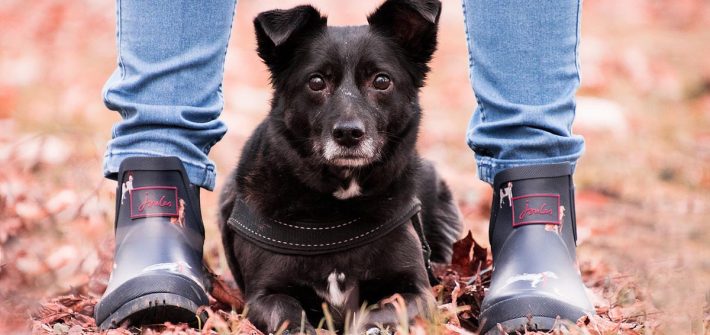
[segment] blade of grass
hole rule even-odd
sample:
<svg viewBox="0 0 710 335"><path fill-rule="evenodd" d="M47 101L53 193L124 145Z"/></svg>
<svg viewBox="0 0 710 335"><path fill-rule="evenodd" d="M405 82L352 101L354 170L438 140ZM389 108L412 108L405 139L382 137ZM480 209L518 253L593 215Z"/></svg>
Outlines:
<svg viewBox="0 0 710 335"><path fill-rule="evenodd" d="M332 315L329 310L327 303L323 303L322 306L326 323L327 326L329 331L335 333L335 329Z"/></svg>

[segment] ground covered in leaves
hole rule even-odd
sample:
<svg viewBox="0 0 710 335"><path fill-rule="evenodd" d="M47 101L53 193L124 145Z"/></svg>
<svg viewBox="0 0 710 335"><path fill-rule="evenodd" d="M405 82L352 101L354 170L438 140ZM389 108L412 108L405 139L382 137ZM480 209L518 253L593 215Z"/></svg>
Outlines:
<svg viewBox="0 0 710 335"><path fill-rule="evenodd" d="M401 334L474 334L479 326L480 305L490 282L491 264L487 249L479 246L470 234L455 244L452 264L435 269L442 283L431 288L439 303L437 315L431 320L417 319L412 326L404 325L395 330ZM574 322L560 320L559 334L640 334L644 331L652 331L658 327L658 321L652 316L659 312L650 304L646 302L645 293L631 282L629 277L621 278L610 278L603 270L586 265L581 268L584 278L590 289L590 294L595 300L597 315L585 316ZM108 334L129 334L136 331L145 334L263 334L231 306L242 311L241 301L232 299L240 294L221 278L215 276L212 287L218 287L212 291L211 305L203 310L207 315L206 320L195 327L185 324L166 324L145 326L140 328L130 327L108 331ZM52 298L42 303L32 315L32 332L40 334L89 334L99 332L92 316L97 299L88 294L73 294ZM336 334L325 327L318 329L321 334ZM225 294L225 288L235 295ZM396 297L391 303L398 304ZM84 292L87 288L78 288Z"/></svg>
<svg viewBox="0 0 710 335"><path fill-rule="evenodd" d="M581 57L582 77L575 130L586 137L586 152L576 172L579 264L599 315L565 325L558 333L599 334L708 334L710 327L710 229L706 221L710 211L710 57L710 3L704 0L598 0L583 2ZM102 178L101 161L112 123L120 118L102 105L100 88L115 66L115 7L112 1L8 0L0 3L0 165L0 334L90 334L97 331L91 313L108 280L112 254L114 184ZM475 334L478 310L490 273L487 237L490 188L476 179L472 154L464 144L465 125L475 105L468 78L463 20L459 1L444 1L439 47L421 100L425 113L418 147L422 155L435 161L455 193L472 239L463 239L452 265L438 269L443 284L433 288L440 302L437 322L419 321L399 333L426 334ZM236 162L243 142L267 111L270 94L266 70L255 55L251 19L262 10L301 4L303 0L240 2L227 57L224 91L225 109L222 117L231 130L210 154L218 166L218 188ZM258 333L229 305L235 298L215 222L216 194L203 191L203 206L206 225L205 260L219 277L206 322L196 329L181 325L156 325L142 329L117 329L110 334ZM331 24L361 24L380 1L351 1L322 0L312 1L328 14Z"/></svg>

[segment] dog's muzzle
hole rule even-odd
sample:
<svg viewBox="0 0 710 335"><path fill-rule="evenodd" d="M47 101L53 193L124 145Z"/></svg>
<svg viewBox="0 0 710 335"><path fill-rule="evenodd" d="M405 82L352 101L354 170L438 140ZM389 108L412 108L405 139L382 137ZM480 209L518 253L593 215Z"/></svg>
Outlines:
<svg viewBox="0 0 710 335"><path fill-rule="evenodd" d="M327 139L323 148L323 156L325 160L336 166L349 167L357 167L369 164L376 157L376 148L374 139L367 137L360 141L359 141L357 145L348 147L337 143L337 141L332 138Z"/></svg>

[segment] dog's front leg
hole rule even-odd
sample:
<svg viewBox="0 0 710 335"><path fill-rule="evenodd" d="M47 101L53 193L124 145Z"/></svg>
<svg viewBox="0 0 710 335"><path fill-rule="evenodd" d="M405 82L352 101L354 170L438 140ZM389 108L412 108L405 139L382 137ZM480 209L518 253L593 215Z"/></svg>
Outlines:
<svg viewBox="0 0 710 335"><path fill-rule="evenodd" d="M301 319L306 317L301 305L296 299L290 296L282 294L272 294L253 298L247 303L248 311L247 317L257 328L267 333L276 333L285 322L289 322L286 328L287 333L294 334L299 333L315 335L316 333L315 328L306 320ZM305 323L302 330L301 327L301 322Z"/></svg>
<svg viewBox="0 0 710 335"><path fill-rule="evenodd" d="M389 298L381 300L376 308L369 311L364 316L359 325L354 324L355 328L353 332L358 333L374 328L384 327L394 331L403 321L411 323L415 317L420 316L426 317L430 315L432 309L435 305L435 300L429 289L423 289L416 293L409 293L397 294ZM406 321L400 319L406 317Z"/></svg>

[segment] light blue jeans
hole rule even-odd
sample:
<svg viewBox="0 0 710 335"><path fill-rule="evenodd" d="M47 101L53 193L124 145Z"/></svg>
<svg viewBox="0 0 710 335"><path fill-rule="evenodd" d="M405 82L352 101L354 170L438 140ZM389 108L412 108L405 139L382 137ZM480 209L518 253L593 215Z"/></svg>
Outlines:
<svg viewBox="0 0 710 335"><path fill-rule="evenodd" d="M581 7L581 0L463 0L463 6L470 66L470 77L478 105L470 121L466 136L469 147L474 151L480 179L491 184L495 175L505 169L518 166L567 162L575 163L585 149L583 137L572 135L571 128L575 113L575 94L580 82L578 55Z"/></svg>
<svg viewBox="0 0 710 335"><path fill-rule="evenodd" d="M104 159L104 175L114 177L122 160L131 156L176 156L182 159L192 183L210 190L215 187L215 165L207 156L210 148L222 138L226 131L226 125L217 119L223 108L222 87L225 55L237 0L172 0L126 1L117 0L117 32L118 66L102 90L106 107L120 113L123 119L115 125ZM579 83L578 56L580 1L526 0L463 0L471 68L471 80L479 104L468 127L467 142L474 151L480 179L490 183L497 172L515 166L563 162L576 162L583 150L584 140L570 133L575 110L575 93Z"/></svg>
<svg viewBox="0 0 710 335"><path fill-rule="evenodd" d="M184 164L191 183L212 190L215 185L215 165L207 156L212 146L222 138L228 129L218 118L223 108L222 86L225 56L237 0L211 0L207 1L189 0L117 0L117 32L118 66L105 85L103 91L104 102L109 109L119 112L123 119L113 127L112 139L108 144L104 159L104 174L108 177L114 177L123 158L134 156L178 156Z"/></svg>

